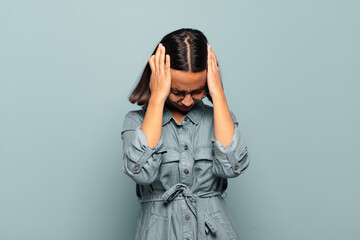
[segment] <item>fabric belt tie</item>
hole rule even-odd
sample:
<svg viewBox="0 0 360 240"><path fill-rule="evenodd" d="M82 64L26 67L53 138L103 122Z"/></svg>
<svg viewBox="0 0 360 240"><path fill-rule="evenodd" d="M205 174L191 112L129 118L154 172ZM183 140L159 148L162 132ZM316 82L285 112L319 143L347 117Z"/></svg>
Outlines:
<svg viewBox="0 0 360 240"><path fill-rule="evenodd" d="M201 208L200 204L198 204L200 196L195 196L189 189L186 185L180 183L176 184L166 191L160 198L167 203L177 198L180 192L184 198L187 205L191 211L197 219L198 233L198 240L205 239L204 233L208 234L209 230L214 234L218 231L213 223L207 215ZM217 193L215 193L216 195L220 195Z"/></svg>

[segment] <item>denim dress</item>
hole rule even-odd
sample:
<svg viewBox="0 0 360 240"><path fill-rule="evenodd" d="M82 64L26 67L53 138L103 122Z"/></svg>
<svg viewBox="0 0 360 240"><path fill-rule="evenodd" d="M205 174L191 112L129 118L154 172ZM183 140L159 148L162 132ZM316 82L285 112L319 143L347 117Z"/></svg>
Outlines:
<svg viewBox="0 0 360 240"><path fill-rule="evenodd" d="M136 194L141 203L136 225L136 240L173 240L186 239L190 240L217 239L221 240L234 239L239 239L238 233L222 195L227 187L227 179L239 176L249 165L246 143L239 130L237 121L232 111L230 111L235 127L230 146L224 147L219 141L214 138L214 124L213 107L206 104L201 100L182 118L182 123L178 124L168 107L164 104L162 124L162 135L157 145L153 148L148 147L146 136L141 129L146 110L146 104L142 109L131 111L126 115L121 135L123 142L123 170L136 184Z"/></svg>

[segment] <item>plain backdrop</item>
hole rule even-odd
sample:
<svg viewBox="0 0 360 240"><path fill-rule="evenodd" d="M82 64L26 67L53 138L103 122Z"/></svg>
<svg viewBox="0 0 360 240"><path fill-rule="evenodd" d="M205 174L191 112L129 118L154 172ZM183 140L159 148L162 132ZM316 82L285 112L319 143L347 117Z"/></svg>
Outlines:
<svg viewBox="0 0 360 240"><path fill-rule="evenodd" d="M228 105L238 118L240 130L247 142L251 164L244 174L230 180L226 200L242 240L317 240L360 239L359 219L360 215L360 136L360 2L355 0L322 0L172 1L156 1L14 0L0 2L0 240L129 240L134 238L136 219L140 206L135 193L135 183L122 172L122 141L120 135L125 114L140 107L130 104L127 99L153 50L164 35L174 30L186 27L199 29L206 35L219 61Z"/></svg>

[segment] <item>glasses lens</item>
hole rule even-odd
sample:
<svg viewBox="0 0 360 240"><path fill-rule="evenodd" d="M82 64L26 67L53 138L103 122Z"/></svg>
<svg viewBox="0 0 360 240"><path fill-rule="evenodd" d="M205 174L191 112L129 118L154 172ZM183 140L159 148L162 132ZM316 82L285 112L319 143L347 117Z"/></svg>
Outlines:
<svg viewBox="0 0 360 240"><path fill-rule="evenodd" d="M199 100L203 97L204 91L196 91L198 92L194 92L192 95L193 98L197 100Z"/></svg>
<svg viewBox="0 0 360 240"><path fill-rule="evenodd" d="M202 89L194 91L193 93L192 91L192 97L196 100L200 100L204 98L206 94L207 90L207 86L205 87L202 88Z"/></svg>

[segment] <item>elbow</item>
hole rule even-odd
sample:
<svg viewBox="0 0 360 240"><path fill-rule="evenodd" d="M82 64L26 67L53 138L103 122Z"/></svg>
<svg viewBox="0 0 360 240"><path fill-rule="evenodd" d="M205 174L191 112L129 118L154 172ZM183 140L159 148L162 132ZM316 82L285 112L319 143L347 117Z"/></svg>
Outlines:
<svg viewBox="0 0 360 240"><path fill-rule="evenodd" d="M151 184L155 181L156 175L149 172L146 168L139 166L141 167L139 167L130 160L128 159L124 159L124 161L123 172L127 175L137 184L143 185L147 185Z"/></svg>
<svg viewBox="0 0 360 240"><path fill-rule="evenodd" d="M249 165L249 160L247 152L246 152L239 157L234 165L231 164L230 161L223 162L217 161L218 164L215 164L213 168L213 173L218 176L224 178L233 178L237 177L243 173L247 168Z"/></svg>
<svg viewBox="0 0 360 240"><path fill-rule="evenodd" d="M249 158L247 153L245 153L239 161L238 164L237 176L241 174L248 168L249 164L250 163Z"/></svg>

